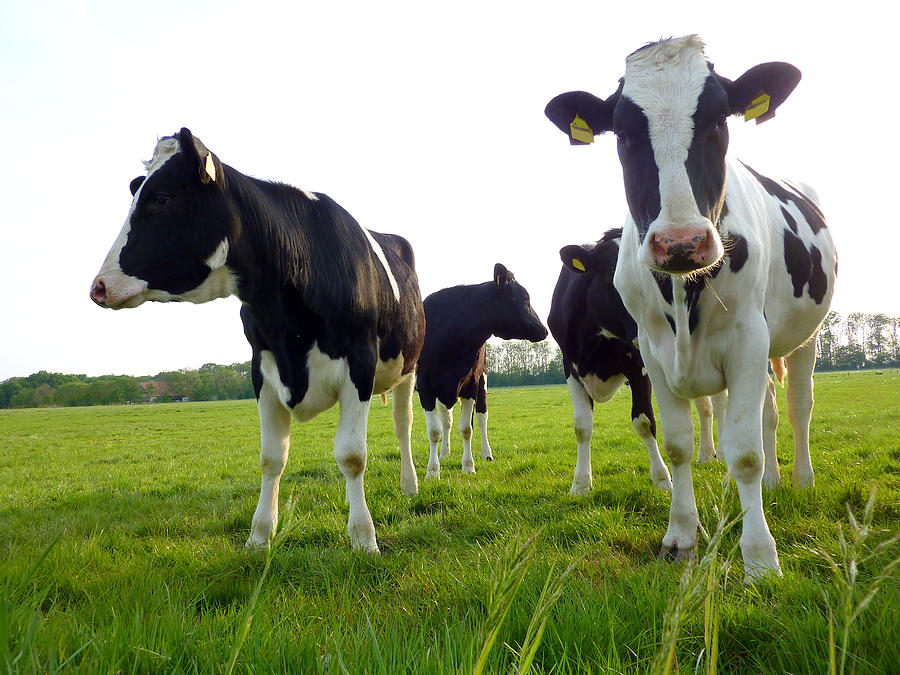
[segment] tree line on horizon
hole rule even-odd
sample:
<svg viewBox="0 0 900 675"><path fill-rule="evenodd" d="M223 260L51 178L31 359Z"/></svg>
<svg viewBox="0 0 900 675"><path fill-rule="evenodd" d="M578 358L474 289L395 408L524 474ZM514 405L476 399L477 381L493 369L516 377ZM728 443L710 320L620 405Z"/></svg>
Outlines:
<svg viewBox="0 0 900 675"><path fill-rule="evenodd" d="M57 406L79 406L180 401L203 401L254 398L254 393L250 376L250 361L228 365L206 363L198 369L185 369L161 372L153 376L112 375L92 377L41 371L25 377L14 377L0 383L0 408L23 408ZM900 317L855 312L845 316L831 311L822 324L818 337L817 370L852 370L870 368L900 367ZM513 340L496 344L488 343L486 356L489 388L510 386L560 384L565 382L561 351L549 340L535 343Z"/></svg>

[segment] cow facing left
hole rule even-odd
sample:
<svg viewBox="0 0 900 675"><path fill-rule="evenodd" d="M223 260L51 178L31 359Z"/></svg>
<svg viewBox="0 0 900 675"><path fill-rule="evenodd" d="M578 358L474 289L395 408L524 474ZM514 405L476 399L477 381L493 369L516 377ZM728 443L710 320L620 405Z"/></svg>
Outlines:
<svg viewBox="0 0 900 675"><path fill-rule="evenodd" d="M334 441L334 456L345 479L349 509L348 530L353 548L378 553L374 527L365 497L363 479L367 461L366 432L371 396L393 390L393 422L401 451L401 489L406 495L418 492L410 447L414 370L424 339L425 319L411 247L403 237L364 230L351 215L326 195L248 177L222 162L185 128L175 135L159 140L144 175L131 181L133 201L123 226L90 290L91 299L102 307L117 309L138 306L146 301L185 301L200 303L235 294L242 302L241 319L252 350L251 375L258 403L261 431L261 490L247 546L265 548L277 525L279 484L288 456L291 415L304 422L339 402L340 414Z"/></svg>

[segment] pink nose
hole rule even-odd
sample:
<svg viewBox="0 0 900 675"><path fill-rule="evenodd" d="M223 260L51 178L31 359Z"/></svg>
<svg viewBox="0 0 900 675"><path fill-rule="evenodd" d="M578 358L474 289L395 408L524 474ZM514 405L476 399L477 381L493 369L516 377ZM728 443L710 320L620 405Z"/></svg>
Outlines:
<svg viewBox="0 0 900 675"><path fill-rule="evenodd" d="M708 228L699 226L691 226L653 233L650 238L649 245L654 264L659 269L672 272L688 272L705 267L715 262L713 258L713 247Z"/></svg>
<svg viewBox="0 0 900 675"><path fill-rule="evenodd" d="M97 304L102 307L106 307L107 294L106 287L103 281L99 277L94 280L91 288L90 295L91 299Z"/></svg>

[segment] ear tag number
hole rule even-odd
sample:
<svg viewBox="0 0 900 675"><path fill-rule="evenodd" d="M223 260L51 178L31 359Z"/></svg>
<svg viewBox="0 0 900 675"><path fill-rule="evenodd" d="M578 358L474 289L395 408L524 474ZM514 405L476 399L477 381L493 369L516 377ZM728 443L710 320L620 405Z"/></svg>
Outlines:
<svg viewBox="0 0 900 675"><path fill-rule="evenodd" d="M589 144L594 142L594 134L590 127L580 116L576 114L575 118L570 124L570 141L574 144Z"/></svg>
<svg viewBox="0 0 900 675"><path fill-rule="evenodd" d="M761 95L754 99L746 109L744 115L745 122L756 119L758 124L774 116L774 113L768 115L771 97L764 92Z"/></svg>

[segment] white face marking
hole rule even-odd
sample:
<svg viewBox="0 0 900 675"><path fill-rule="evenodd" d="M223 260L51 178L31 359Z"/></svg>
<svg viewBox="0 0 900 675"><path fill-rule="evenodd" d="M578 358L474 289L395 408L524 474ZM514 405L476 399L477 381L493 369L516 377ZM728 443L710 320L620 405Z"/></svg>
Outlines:
<svg viewBox="0 0 900 675"><path fill-rule="evenodd" d="M373 251L385 270L395 298L398 303L400 300L400 294L398 285L385 256L382 248L371 234L367 228L361 228L368 239Z"/></svg>

